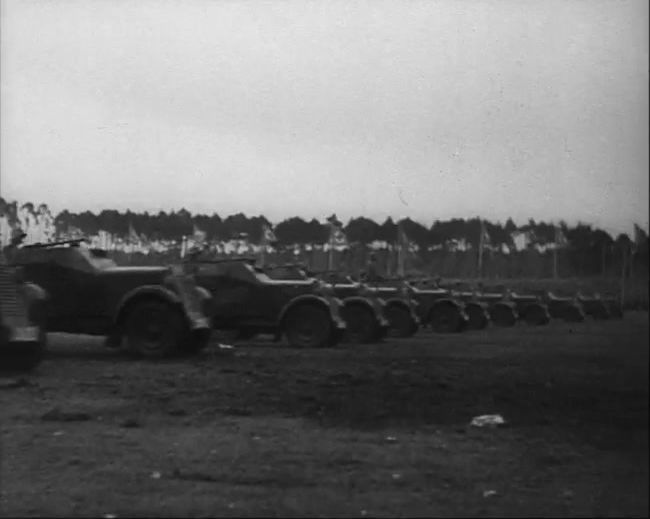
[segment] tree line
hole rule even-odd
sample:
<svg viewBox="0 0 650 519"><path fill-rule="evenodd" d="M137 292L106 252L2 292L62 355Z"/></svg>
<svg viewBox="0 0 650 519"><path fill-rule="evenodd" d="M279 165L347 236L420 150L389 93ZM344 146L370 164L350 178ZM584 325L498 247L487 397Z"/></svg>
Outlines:
<svg viewBox="0 0 650 519"><path fill-rule="evenodd" d="M99 212L85 211L77 213L63 210L53 218L58 231L77 228L87 235L95 235L101 230L120 236L127 236L130 228L150 240L180 240L184 236L192 235L197 229L205 233L208 240L226 241L245 234L251 242L261 242L264 225L272 226L271 222L263 215L249 217L242 212L222 218L219 214L193 214L184 208L177 211L161 211L156 213L109 210ZM381 223L361 216L349 220L342 228L350 243L369 244L376 241L394 243L398 240L398 225L402 228L409 240L417 244L420 249L446 245L451 241L463 241L475 248L478 244L481 228L481 218L436 220L428 227L409 218L397 221L390 217ZM626 232L613 236L603 230L586 223L570 226L563 222L556 224L530 219L526 224L518 226L509 217L504 223L483 221L492 247L513 246L513 236L517 233L526 233L530 245L546 245L554 242L558 225L571 248L597 253L604 249L611 249L617 246L635 246L647 249L648 235L639 227L635 225L636 235L631 237ZM296 216L285 219L273 227L279 245L324 243L329 239L330 225L315 219L307 220ZM15 216L19 207L16 202L7 203L0 198L4 212Z"/></svg>

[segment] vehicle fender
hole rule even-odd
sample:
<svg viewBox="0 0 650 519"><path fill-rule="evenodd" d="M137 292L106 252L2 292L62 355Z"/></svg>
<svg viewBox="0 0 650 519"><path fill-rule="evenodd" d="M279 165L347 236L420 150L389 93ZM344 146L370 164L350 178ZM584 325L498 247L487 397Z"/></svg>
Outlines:
<svg viewBox="0 0 650 519"><path fill-rule="evenodd" d="M385 301L385 307L395 306L400 308L408 312L415 321L419 324L420 320L417 311L419 304L416 300L411 300L408 302L402 298L394 297L395 298L390 298Z"/></svg>
<svg viewBox="0 0 650 519"><path fill-rule="evenodd" d="M465 303L466 307L471 305L478 306L482 309L487 312L489 305L488 303L481 301L469 301Z"/></svg>
<svg viewBox="0 0 650 519"><path fill-rule="evenodd" d="M284 322L290 310L298 306L299 305L308 303L317 305L329 313L329 314L333 322L342 321L342 319L337 311L333 309L331 303L325 298L321 296L310 294L304 294L294 298L283 307L280 313L278 324L280 328L284 328Z"/></svg>
<svg viewBox="0 0 650 519"><path fill-rule="evenodd" d="M385 306L397 306L401 308L410 312L412 311L412 307L403 299L399 298L389 298L385 300L384 301Z"/></svg>
<svg viewBox="0 0 650 519"><path fill-rule="evenodd" d="M206 316L211 316L212 314L213 308L212 304L214 299L212 293L204 287L196 285L195 289L197 294L201 302L201 307Z"/></svg>
<svg viewBox="0 0 650 519"><path fill-rule="evenodd" d="M33 323L43 327L47 327L48 303L50 297L47 291L39 285L29 282L23 283L23 292L27 303L29 320Z"/></svg>
<svg viewBox="0 0 650 519"><path fill-rule="evenodd" d="M524 307L526 311L532 308L536 308L544 312L548 312L548 305L544 303L540 302L529 302L531 303L527 303Z"/></svg>
<svg viewBox="0 0 650 519"><path fill-rule="evenodd" d="M517 310L517 305L515 302L509 301L498 301L494 303L494 306L497 306L506 307L516 312Z"/></svg>
<svg viewBox="0 0 650 519"><path fill-rule="evenodd" d="M132 290L123 296L117 306L114 316L114 324L121 325L126 314L125 311L130 304L140 299L155 298L165 301L173 305L181 306L181 301L177 294L170 290L159 285L143 285Z"/></svg>
<svg viewBox="0 0 650 519"><path fill-rule="evenodd" d="M375 318L380 320L385 304L383 301L378 299L374 302L367 298L362 296L351 296L344 299L343 302L345 306L352 305L361 305L366 308L370 310L375 316Z"/></svg>
<svg viewBox="0 0 650 519"><path fill-rule="evenodd" d="M487 303L478 301L470 301L465 303L465 308L467 308L471 306L480 308L486 316L490 317L489 316L489 311L488 313L489 306Z"/></svg>
<svg viewBox="0 0 650 519"><path fill-rule="evenodd" d="M27 299L30 303L34 301L41 301L45 302L49 300L50 296L46 290L40 286L34 283L26 282L24 285L24 293Z"/></svg>
<svg viewBox="0 0 650 519"><path fill-rule="evenodd" d="M428 313L428 321L431 321L435 312L439 309L447 307L452 307L458 310L466 320L468 318L465 311L465 306L463 303L451 298L442 298L433 302L430 309Z"/></svg>

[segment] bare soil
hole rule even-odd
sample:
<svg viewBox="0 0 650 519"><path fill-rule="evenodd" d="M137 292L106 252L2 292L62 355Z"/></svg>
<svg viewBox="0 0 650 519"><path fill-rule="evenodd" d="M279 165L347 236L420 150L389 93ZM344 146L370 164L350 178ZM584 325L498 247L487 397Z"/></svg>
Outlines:
<svg viewBox="0 0 650 519"><path fill-rule="evenodd" d="M325 516L367 517L394 516L593 517L648 516L648 312L628 312L624 320L573 324L555 322L541 329L523 326L446 335L421 332L414 338L364 346L344 346L329 350L296 350L264 340L238 345L234 356L219 356L215 345L197 357L156 362L131 359L104 347L100 338L51 334L49 355L32 375L0 379L0 516L101 517L246 516L308 517ZM506 426L483 429L469 425L473 416L500 413Z"/></svg>

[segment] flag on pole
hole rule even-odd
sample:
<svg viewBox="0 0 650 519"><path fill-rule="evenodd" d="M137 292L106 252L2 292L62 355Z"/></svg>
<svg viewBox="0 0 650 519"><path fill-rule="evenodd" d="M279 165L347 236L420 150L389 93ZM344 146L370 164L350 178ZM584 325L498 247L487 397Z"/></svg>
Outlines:
<svg viewBox="0 0 650 519"><path fill-rule="evenodd" d="M348 247L349 245L347 238L343 230L343 224L337 218L335 214L326 219L330 228L329 244L331 249L335 247L340 248Z"/></svg>
<svg viewBox="0 0 650 519"><path fill-rule="evenodd" d="M262 245L267 246L278 242L277 238L271 226L265 223L262 228Z"/></svg>
<svg viewBox="0 0 650 519"><path fill-rule="evenodd" d="M196 224L193 224L193 230L192 239L197 243L202 244L206 241L207 235L207 233L196 226Z"/></svg>
<svg viewBox="0 0 650 519"><path fill-rule="evenodd" d="M414 248L414 244L409 239L401 223L398 223L398 240L396 245L397 255L397 272L398 276L402 277L405 275L406 265L406 254Z"/></svg>
<svg viewBox="0 0 650 519"><path fill-rule="evenodd" d="M560 226L555 226L555 247L558 248L563 248L567 246L568 245L568 241L565 235Z"/></svg>
<svg viewBox="0 0 650 519"><path fill-rule="evenodd" d="M128 242L131 244L139 243L140 242L140 238L138 234L135 230L131 222L129 222L128 238Z"/></svg>
<svg viewBox="0 0 650 519"><path fill-rule="evenodd" d="M348 241L346 236L342 229L343 225L337 218L335 214L326 219L330 229L328 244L328 270L334 270L334 248L340 249L348 247Z"/></svg>
<svg viewBox="0 0 650 519"><path fill-rule="evenodd" d="M643 229L639 225L635 223L634 226L634 240L631 245L632 250L632 254L637 254L642 248L647 240L647 235Z"/></svg>
<svg viewBox="0 0 650 519"><path fill-rule="evenodd" d="M262 226L262 235L261 246L259 250L260 256L259 260L262 267L266 266L265 265L265 254L269 245L277 243L277 239L275 235L271 226L265 223Z"/></svg>
<svg viewBox="0 0 650 519"><path fill-rule="evenodd" d="M104 230L99 230L98 234L99 238L99 248L109 251L109 250L113 250L113 239L112 234Z"/></svg>
<svg viewBox="0 0 650 519"><path fill-rule="evenodd" d="M409 239L401 223L398 226L398 247L405 251L412 249L412 243Z"/></svg>
<svg viewBox="0 0 650 519"><path fill-rule="evenodd" d="M491 238L488 231L486 224L484 220L481 220L481 227L480 244L483 248L490 247L492 242L491 243Z"/></svg>
<svg viewBox="0 0 650 519"><path fill-rule="evenodd" d="M568 241L564 233L559 225L556 225L555 228L554 245L553 250L553 276L556 280L559 276L559 267L558 250L562 248L566 248L568 244Z"/></svg>
<svg viewBox="0 0 650 519"><path fill-rule="evenodd" d="M531 242L533 241L529 232L523 231L515 231L510 236L513 247L516 251L521 251L526 250Z"/></svg>
<svg viewBox="0 0 650 519"><path fill-rule="evenodd" d="M478 252L478 273L479 277L483 277L483 252L484 248L489 247L491 243L491 240L484 220L480 219L480 230Z"/></svg>

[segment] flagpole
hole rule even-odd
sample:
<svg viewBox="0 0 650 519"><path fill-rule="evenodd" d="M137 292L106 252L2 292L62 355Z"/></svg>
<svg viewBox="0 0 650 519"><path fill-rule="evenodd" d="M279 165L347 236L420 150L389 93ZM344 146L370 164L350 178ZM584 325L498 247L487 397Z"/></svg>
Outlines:
<svg viewBox="0 0 650 519"><path fill-rule="evenodd" d="M479 240L478 263L478 275L479 279L482 279L483 269L483 243L484 239L483 224L484 226L482 219L480 222L480 235Z"/></svg>
<svg viewBox="0 0 650 519"><path fill-rule="evenodd" d="M403 244L398 242L397 247L397 275L401 277L404 277L404 251L402 250Z"/></svg>
<svg viewBox="0 0 650 519"><path fill-rule="evenodd" d="M553 249L553 278L558 280L558 257L559 239L559 228L555 225L555 245Z"/></svg>
<svg viewBox="0 0 650 519"><path fill-rule="evenodd" d="M621 304L621 308L625 307L624 306L625 296L625 277L627 254L628 245L623 243L622 248L622 258L621 281L620 296Z"/></svg>
<svg viewBox="0 0 650 519"><path fill-rule="evenodd" d="M329 244L328 257L328 270L333 270L333 240L330 236Z"/></svg>

